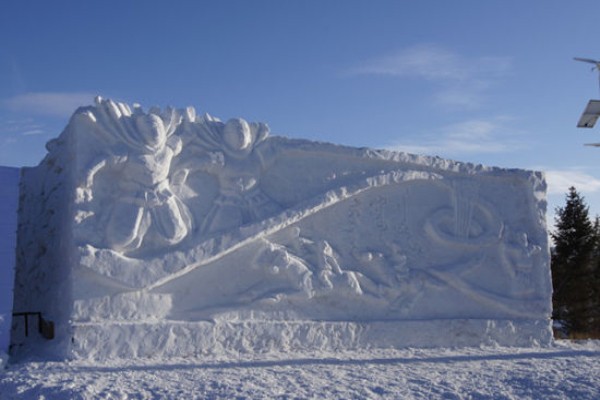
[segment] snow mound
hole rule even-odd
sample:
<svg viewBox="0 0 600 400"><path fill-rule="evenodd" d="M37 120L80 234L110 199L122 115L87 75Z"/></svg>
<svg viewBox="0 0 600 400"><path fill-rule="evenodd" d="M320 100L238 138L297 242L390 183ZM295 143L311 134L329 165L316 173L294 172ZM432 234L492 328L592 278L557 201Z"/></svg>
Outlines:
<svg viewBox="0 0 600 400"><path fill-rule="evenodd" d="M57 340L64 356L86 358L147 356L151 351L172 357L215 351L267 351L272 348L347 348L497 344L547 344L550 340L551 292L548 243L545 221L545 180L540 172L499 169L429 157L378 150L353 148L271 136L267 125L237 118L224 122L207 114L199 117L193 109L144 109L97 98L94 106L78 108L62 135L47 144L48 154L38 167L23 171L16 305L40 312L56 323Z"/></svg>

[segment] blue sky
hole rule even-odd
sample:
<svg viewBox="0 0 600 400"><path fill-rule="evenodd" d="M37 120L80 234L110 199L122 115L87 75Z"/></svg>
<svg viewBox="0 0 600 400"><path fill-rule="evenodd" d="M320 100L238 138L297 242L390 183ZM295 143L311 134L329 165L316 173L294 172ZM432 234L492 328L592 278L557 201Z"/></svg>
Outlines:
<svg viewBox="0 0 600 400"><path fill-rule="evenodd" d="M593 214L600 213L600 148L584 147L583 143L600 142L600 129L577 129L575 125L589 98L600 98L597 73L587 64L573 61L573 56L600 58L600 1L507 0L469 1L238 0L202 1L59 1L3 0L0 4L0 165L19 166L37 164L45 153L44 143L60 133L77 106L89 104L96 94L133 104L184 107L190 105L223 119L237 116L270 124L273 134L359 146L398 149L495 166L545 170L549 181L549 211L562 204L568 187L573 184L586 198Z"/></svg>

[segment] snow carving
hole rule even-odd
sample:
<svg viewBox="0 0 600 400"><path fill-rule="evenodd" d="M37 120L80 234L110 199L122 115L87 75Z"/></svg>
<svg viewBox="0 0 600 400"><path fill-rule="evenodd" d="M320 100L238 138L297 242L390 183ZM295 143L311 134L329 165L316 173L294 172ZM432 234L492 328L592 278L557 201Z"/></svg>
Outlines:
<svg viewBox="0 0 600 400"><path fill-rule="evenodd" d="M105 197L104 203L108 202L108 215L97 217L106 219L104 230L98 223L95 228L101 228L104 232L105 245L118 252L127 253L146 248L154 249L178 243L185 238L191 227L191 217L187 208L171 190L170 172L172 160L182 151L182 141L174 133L182 118L172 108L161 114L157 112L144 113L136 106L133 111L127 106L97 97L96 102L97 107L82 114L98 126L94 131L103 147L101 152L83 172L84 176L77 190L77 202L91 202L96 197ZM113 189L107 193L107 186ZM86 215L91 217L96 211Z"/></svg>
<svg viewBox="0 0 600 400"><path fill-rule="evenodd" d="M77 109L65 131L48 145L49 154L38 167L23 171L16 305L24 309L41 309L61 327L67 349L80 357L102 354L92 348L103 341L120 342L104 354L114 355L142 336L154 344L151 351L176 356L238 346L261 352L273 344L288 349L320 336L322 347L410 346L549 343L551 294L548 241L545 223L545 182L542 173L497 168L381 150L360 149L271 136L267 125L234 118L224 122L207 114L198 117L194 109L144 109L99 98L93 106ZM64 282L59 293L45 286L48 277ZM452 321L454 335L446 336L445 321ZM413 337L417 328L439 333ZM39 293L32 301L28 291Z"/></svg>
<svg viewBox="0 0 600 400"><path fill-rule="evenodd" d="M261 220L280 211L280 207L261 190L260 185L261 172L266 168L266 156L259 145L269 136L269 128L263 123L251 123L239 118L231 119L225 123L208 116L201 123L195 124L188 134L183 136L186 141L185 149L181 155L178 165L182 177L198 171L212 175L218 183L218 194L200 225L200 233L205 234L212 234Z"/></svg>

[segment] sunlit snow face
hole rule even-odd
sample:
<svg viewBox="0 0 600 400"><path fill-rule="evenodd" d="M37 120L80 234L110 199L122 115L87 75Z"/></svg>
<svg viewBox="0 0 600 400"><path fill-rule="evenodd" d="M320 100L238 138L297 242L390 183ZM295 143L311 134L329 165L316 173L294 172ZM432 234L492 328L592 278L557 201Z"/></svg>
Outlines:
<svg viewBox="0 0 600 400"><path fill-rule="evenodd" d="M225 125L223 133L223 140L228 147L233 150L244 150L250 147L252 142L252 137L249 125L245 120L237 118L235 119L230 119Z"/></svg>
<svg viewBox="0 0 600 400"><path fill-rule="evenodd" d="M149 148L154 149L161 148L165 144L167 137L163 122L159 116L152 114L143 115L136 119L136 124L145 145Z"/></svg>

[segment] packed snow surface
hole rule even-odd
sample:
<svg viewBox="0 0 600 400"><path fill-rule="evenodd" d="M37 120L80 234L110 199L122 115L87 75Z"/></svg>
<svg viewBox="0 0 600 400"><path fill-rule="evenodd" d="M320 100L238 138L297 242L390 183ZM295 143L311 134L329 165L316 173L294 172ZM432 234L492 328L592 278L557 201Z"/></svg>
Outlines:
<svg viewBox="0 0 600 400"><path fill-rule="evenodd" d="M134 361L114 360L102 364L81 360L66 362L25 362L12 365L0 377L0 396L1 400L18 399L239 399L534 399L565 399L596 400L600 392L600 341L576 343L559 341L548 348L498 348L378 349L322 353L246 354L212 358L138 359Z"/></svg>
<svg viewBox="0 0 600 400"><path fill-rule="evenodd" d="M547 231L545 225L545 180L540 172L501 169L382 150L360 149L271 136L267 125L236 118L223 122L209 115L198 116L194 109L144 109L97 97L95 105L78 109L61 135L47 144L48 154L38 167L25 170L23 175L15 304L20 308L41 312L56 324L58 348L65 357L85 358L177 357L224 354L233 351L256 353L268 351L330 351L376 347L495 345L529 346L550 343L551 290ZM12 336L17 345L25 341L18 326Z"/></svg>

